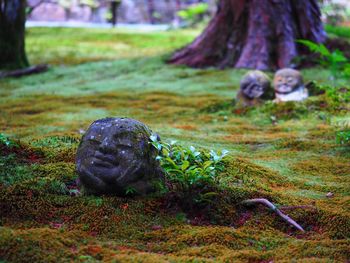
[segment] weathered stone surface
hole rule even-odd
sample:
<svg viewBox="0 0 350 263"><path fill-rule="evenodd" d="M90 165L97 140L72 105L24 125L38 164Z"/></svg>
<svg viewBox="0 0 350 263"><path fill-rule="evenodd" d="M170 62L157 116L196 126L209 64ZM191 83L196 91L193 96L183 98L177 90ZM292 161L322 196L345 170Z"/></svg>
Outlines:
<svg viewBox="0 0 350 263"><path fill-rule="evenodd" d="M125 196L127 191L135 191L135 194L143 195L154 191L156 183L163 180L162 171L156 158L157 154L157 150L149 143L149 138L152 132L148 127L139 121L127 118L105 118L93 122L83 137L77 151L76 164L80 182L83 187L90 193L97 194L112 194L120 196Z"/></svg>
<svg viewBox="0 0 350 263"><path fill-rule="evenodd" d="M308 90L304 86L302 76L300 72L296 70L287 68L276 71L273 82L275 93L275 102L290 101L302 101L308 97Z"/></svg>
<svg viewBox="0 0 350 263"><path fill-rule="evenodd" d="M270 88L271 82L268 76L261 71L255 70L254 71L250 71L244 75L240 83L240 90L236 97L237 102L243 106L252 106L260 103L263 96Z"/></svg>

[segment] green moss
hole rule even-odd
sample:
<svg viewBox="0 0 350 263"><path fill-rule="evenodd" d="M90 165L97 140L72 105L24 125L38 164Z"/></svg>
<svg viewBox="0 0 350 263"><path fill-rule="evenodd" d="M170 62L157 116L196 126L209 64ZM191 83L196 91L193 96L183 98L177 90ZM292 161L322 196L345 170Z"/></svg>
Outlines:
<svg viewBox="0 0 350 263"><path fill-rule="evenodd" d="M11 262L57 262L58 258L66 260L73 260L77 258L75 251L85 238L78 232L64 232L57 230L46 228L41 228L25 230L15 230L5 227L0 227L0 257Z"/></svg>
<svg viewBox="0 0 350 263"><path fill-rule="evenodd" d="M285 178L279 174L275 171L269 169L255 164L246 159L240 158L231 160L227 165L226 170L228 174L224 176L229 180L233 180L233 184L241 187L246 189L250 189L259 190L263 192L270 192L272 187L282 186L286 186L290 185L289 180Z"/></svg>
<svg viewBox="0 0 350 263"><path fill-rule="evenodd" d="M319 140L313 139L314 140L301 139L297 139L291 138L293 139L289 139L281 140L278 142L276 144L278 148L285 149L285 148L298 151L311 151L311 150L319 152L329 151L334 145Z"/></svg>
<svg viewBox="0 0 350 263"><path fill-rule="evenodd" d="M349 184L349 157L335 141L336 124L346 122L350 115L344 111L350 106L344 100L340 103L325 94L297 103L267 104L245 111L235 111L231 103L238 90L240 78L247 70L193 69L165 64L164 59L171 51L192 40L198 31L178 31L145 33L100 29L30 28L27 39L28 54L32 63L47 62L53 65L48 72L19 79L0 79L0 132L19 140L20 150L0 149L0 208L0 258L9 261L49 262L59 258L63 261L92 262L98 261L117 262L248 262L274 261L319 262L346 261L349 257ZM94 120L110 116L124 116L137 119L145 123L164 140L174 139L186 147L192 146L216 150L228 149L230 153L216 186L212 189L215 193L208 205L195 207L194 211L185 210L174 196L155 196L144 199L69 195L69 189L76 190L75 155L82 134ZM312 205L309 209L291 208L283 210L306 229L306 234L298 233L264 207L248 208L238 205L243 199L260 197L268 198L281 208L287 206ZM307 69L302 71L306 82L314 80L325 85L330 84L330 73L324 69ZM332 191L333 197L325 196Z"/></svg>
<svg viewBox="0 0 350 263"><path fill-rule="evenodd" d="M344 159L328 157L324 156L325 157L318 158L314 158L310 160L305 160L293 165L293 169L300 171L306 172L313 175L318 175L322 174L326 176L344 176L342 180L345 180L345 177L349 174L350 168L350 163L349 163Z"/></svg>
<svg viewBox="0 0 350 263"><path fill-rule="evenodd" d="M208 244L219 246L224 246L231 249L239 249L243 247L248 245L248 239L246 236L231 228L225 227L215 227L209 226L207 227L182 227L168 228L163 230L155 231L144 236L148 242L152 240L157 242L157 247L151 249L160 251L175 252L181 250L187 247L201 247Z"/></svg>

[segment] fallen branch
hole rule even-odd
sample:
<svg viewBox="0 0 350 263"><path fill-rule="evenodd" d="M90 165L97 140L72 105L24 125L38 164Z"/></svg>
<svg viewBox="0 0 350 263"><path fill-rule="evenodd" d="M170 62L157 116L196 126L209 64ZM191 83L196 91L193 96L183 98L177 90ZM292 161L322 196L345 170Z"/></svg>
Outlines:
<svg viewBox="0 0 350 263"><path fill-rule="evenodd" d="M33 66L23 69L14 70L12 71L0 72L0 79L3 78L10 77L14 77L16 78L28 75L36 74L47 71L48 69L48 65L44 64L40 64L40 65Z"/></svg>
<svg viewBox="0 0 350 263"><path fill-rule="evenodd" d="M299 230L303 232L305 232L305 231L301 226L288 216L281 212L276 206L266 199L261 198L259 199L249 199L242 202L241 204L249 206L251 205L262 204L268 207L285 221L289 224L293 226Z"/></svg>

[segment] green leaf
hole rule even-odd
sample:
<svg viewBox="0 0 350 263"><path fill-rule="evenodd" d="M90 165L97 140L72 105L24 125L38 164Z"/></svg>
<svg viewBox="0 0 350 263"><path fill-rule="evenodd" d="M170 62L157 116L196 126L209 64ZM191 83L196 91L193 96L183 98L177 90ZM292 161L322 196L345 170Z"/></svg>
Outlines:
<svg viewBox="0 0 350 263"><path fill-rule="evenodd" d="M210 192L200 195L204 198L210 198L214 197L218 195L218 193L214 192Z"/></svg>
<svg viewBox="0 0 350 263"><path fill-rule="evenodd" d="M170 157L166 157L168 158L165 158L165 162L166 161L174 168L178 168L178 166Z"/></svg>
<svg viewBox="0 0 350 263"><path fill-rule="evenodd" d="M329 57L331 54L330 52L325 45L321 44L318 46L318 51L321 55L325 57Z"/></svg>
<svg viewBox="0 0 350 263"><path fill-rule="evenodd" d="M229 151L224 149L223 151L222 149L221 158L222 158L228 155Z"/></svg>
<svg viewBox="0 0 350 263"><path fill-rule="evenodd" d="M203 167L204 171L205 170L214 163L212 162L214 161L209 161L211 160L204 162Z"/></svg>
<svg viewBox="0 0 350 263"><path fill-rule="evenodd" d="M184 174L182 170L176 169L169 169L166 171L170 174L173 173L177 173L181 175L183 175Z"/></svg>
<svg viewBox="0 0 350 263"><path fill-rule="evenodd" d="M184 161L181 167L182 171L184 171L190 166L190 162L186 160L187 161Z"/></svg>
<svg viewBox="0 0 350 263"><path fill-rule="evenodd" d="M158 142L158 136L156 134L152 134L150 137L150 140L153 142Z"/></svg>

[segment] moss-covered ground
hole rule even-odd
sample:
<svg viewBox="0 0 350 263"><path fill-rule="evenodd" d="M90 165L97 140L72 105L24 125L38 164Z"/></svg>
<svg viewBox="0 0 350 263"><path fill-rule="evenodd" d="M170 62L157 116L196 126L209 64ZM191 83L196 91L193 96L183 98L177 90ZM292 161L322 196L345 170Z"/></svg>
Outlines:
<svg viewBox="0 0 350 263"><path fill-rule="evenodd" d="M165 64L164 60L170 52L190 41L199 32L193 31L179 31L144 33L115 30L44 28L32 28L27 33L27 51L31 64L48 63L52 65L48 72L19 79L0 79L0 132L14 140L14 145L0 144L0 261L14 262L241 262L347 262L350 258L350 149L335 143L335 130L350 119L349 105L336 103L325 95L313 97L302 103L289 103L278 105L270 103L247 112L232 107L231 103L237 92L240 78L245 70L193 69ZM163 140L176 140L183 145L217 150L226 149L230 151L220 182L222 188L214 203L196 212L185 211L175 205L170 207L163 196L138 198L96 197L77 194L74 157L81 135L94 120L108 116L127 116L144 122L160 135ZM305 228L306 233L299 233L264 208L247 209L239 206L241 200L266 196ZM315 80L323 84L328 84L330 72L325 69L314 68L302 71L305 81Z"/></svg>

